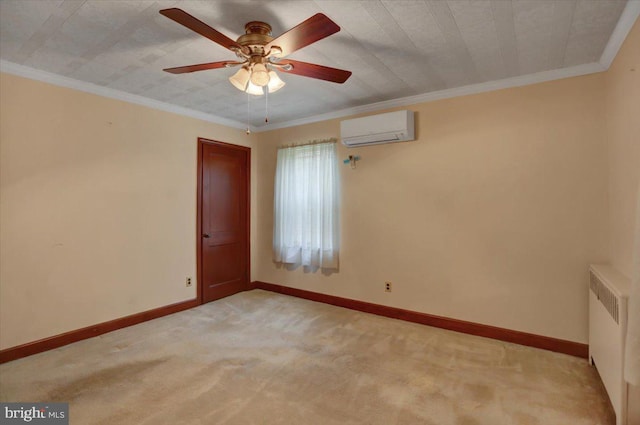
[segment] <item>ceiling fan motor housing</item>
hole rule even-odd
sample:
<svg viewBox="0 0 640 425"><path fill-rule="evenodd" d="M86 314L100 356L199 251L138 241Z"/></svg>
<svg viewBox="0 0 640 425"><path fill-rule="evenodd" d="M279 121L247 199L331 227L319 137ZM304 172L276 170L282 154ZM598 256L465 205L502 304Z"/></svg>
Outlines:
<svg viewBox="0 0 640 425"><path fill-rule="evenodd" d="M242 35L237 39L237 43L241 45L249 48L251 53L250 56L254 57L257 56L265 56L264 46L271 42L273 38L271 34L272 29L270 25L264 22L258 21L250 21L245 26L245 34Z"/></svg>

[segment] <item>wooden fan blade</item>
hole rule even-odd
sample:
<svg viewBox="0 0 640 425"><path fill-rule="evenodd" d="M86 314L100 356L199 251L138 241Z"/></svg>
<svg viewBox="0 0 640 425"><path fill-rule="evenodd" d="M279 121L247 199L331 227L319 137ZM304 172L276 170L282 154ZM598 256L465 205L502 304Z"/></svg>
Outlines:
<svg viewBox="0 0 640 425"><path fill-rule="evenodd" d="M217 62L205 63L178 67L163 69L165 71L174 74L180 74L193 72L212 69L222 68L227 66L227 64L236 64L236 62L224 61L219 61Z"/></svg>
<svg viewBox="0 0 640 425"><path fill-rule="evenodd" d="M176 8L162 9L159 13L190 29L195 32L226 48L230 50L238 49L242 50L243 48L240 44L214 29L208 25L180 9Z"/></svg>
<svg viewBox="0 0 640 425"><path fill-rule="evenodd" d="M285 65L289 64L294 67L288 71L283 68L278 68L278 71L324 80L337 83L344 83L352 74L353 72L310 63L287 59L279 60L277 65Z"/></svg>
<svg viewBox="0 0 640 425"><path fill-rule="evenodd" d="M321 13L318 13L273 40L264 47L267 53L271 47L276 46L280 47L283 52L277 56L285 56L299 49L309 45L326 37L340 31L340 27L325 15Z"/></svg>

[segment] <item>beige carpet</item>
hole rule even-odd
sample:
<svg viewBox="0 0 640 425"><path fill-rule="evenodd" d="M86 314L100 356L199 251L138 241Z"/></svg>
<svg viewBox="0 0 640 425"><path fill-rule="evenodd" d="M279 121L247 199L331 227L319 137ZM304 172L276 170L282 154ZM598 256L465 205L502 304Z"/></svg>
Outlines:
<svg viewBox="0 0 640 425"><path fill-rule="evenodd" d="M253 290L189 310L0 366L0 401L51 401L70 402L71 425L110 424L223 424L228 425L271 424L365 424L504 425L518 424L559 425L614 424L613 416L595 372L584 359L418 325L262 291Z"/></svg>

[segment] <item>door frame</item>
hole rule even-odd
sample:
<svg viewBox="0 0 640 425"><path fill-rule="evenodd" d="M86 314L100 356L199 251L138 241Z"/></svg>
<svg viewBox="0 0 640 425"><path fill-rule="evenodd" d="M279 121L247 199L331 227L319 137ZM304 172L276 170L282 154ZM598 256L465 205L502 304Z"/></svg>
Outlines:
<svg viewBox="0 0 640 425"><path fill-rule="evenodd" d="M202 237L202 220L203 216L202 212L203 182L203 149L204 145L214 145L227 148L245 151L247 155L246 172L246 206L247 210L245 227L246 233L246 254L247 258L245 271L247 279L247 286L245 290L249 290L251 278L250 273L251 268L250 245L251 199L251 148L249 147L198 137L197 152L197 206L196 229L196 245L197 267L196 271L197 289L197 304L203 304L203 296L204 284L202 280L203 273L202 254L203 250Z"/></svg>

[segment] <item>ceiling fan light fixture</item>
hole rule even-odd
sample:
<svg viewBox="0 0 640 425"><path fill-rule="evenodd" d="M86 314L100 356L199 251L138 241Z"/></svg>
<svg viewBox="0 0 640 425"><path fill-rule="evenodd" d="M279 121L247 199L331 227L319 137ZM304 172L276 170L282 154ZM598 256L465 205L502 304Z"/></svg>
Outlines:
<svg viewBox="0 0 640 425"><path fill-rule="evenodd" d="M254 85L262 87L267 85L269 82L269 75L265 65L261 63L256 63L253 67L250 80Z"/></svg>
<svg viewBox="0 0 640 425"><path fill-rule="evenodd" d="M259 96L264 94L263 87L255 85L252 81L249 81L245 91L249 94Z"/></svg>
<svg viewBox="0 0 640 425"><path fill-rule="evenodd" d="M268 92L271 93L275 92L285 86L285 82L281 80L275 71L272 70L268 72L269 80L267 87L268 88Z"/></svg>
<svg viewBox="0 0 640 425"><path fill-rule="evenodd" d="M234 75L229 78L230 83L240 90L243 91L247 90L247 87L250 80L250 75L249 70L245 67L241 67Z"/></svg>

